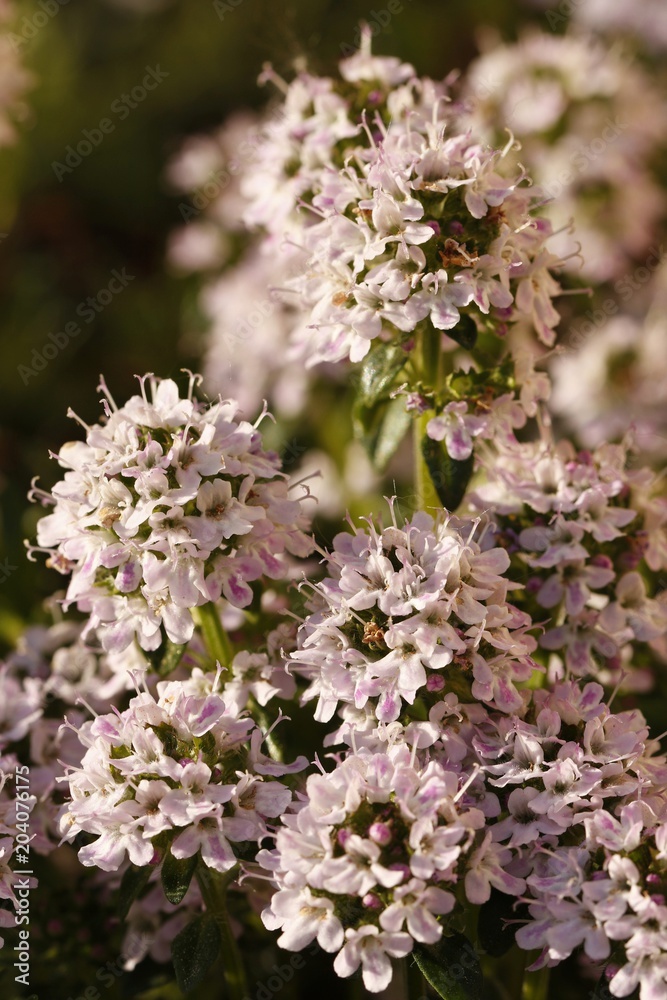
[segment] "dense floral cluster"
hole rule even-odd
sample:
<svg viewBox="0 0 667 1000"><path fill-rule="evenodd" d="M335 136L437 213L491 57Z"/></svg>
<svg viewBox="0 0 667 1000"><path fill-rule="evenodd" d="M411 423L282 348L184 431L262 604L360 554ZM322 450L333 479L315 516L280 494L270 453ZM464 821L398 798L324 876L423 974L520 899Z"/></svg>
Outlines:
<svg viewBox="0 0 667 1000"><path fill-rule="evenodd" d="M302 365L363 359L375 339L403 343L407 354L414 345L414 335L426 327L469 339L482 329L502 336L510 326L526 337L534 330L541 342L553 344L558 316L551 301L560 289L550 270L560 262L547 248L552 228L533 214L537 202L522 171L514 168L504 177L501 165L513 145L504 137L499 150L483 145L467 127L456 127L447 84L418 77L411 66L370 53L370 33L364 33L361 51L340 63L340 80L301 72L288 86L269 69L265 73L284 93L284 99L261 126L248 126L241 192L247 203L242 221L255 238L233 267L202 290L202 309L211 324L206 379L217 391L239 381L241 399L256 406L268 392L278 411L289 416L299 407L307 385ZM171 258L182 266L189 253L193 268L205 271L210 234L228 214L229 188L226 183L205 207L205 216L188 227ZM228 142L223 133L187 146L171 171L182 187L187 179L203 178ZM238 136L239 121L231 121L230 136ZM226 162L238 166L239 155ZM226 227L236 233L237 220Z"/></svg>
<svg viewBox="0 0 667 1000"><path fill-rule="evenodd" d="M361 963L365 988L376 993L388 987L392 974L390 958L405 957L416 942L434 943L443 935L443 925L437 918L455 909L455 886L461 876L468 898L479 904L489 897L489 882L510 892L519 892L525 884L502 870L501 864L510 858L511 851L494 851L486 839L482 851L470 850L476 835L485 825L484 813L461 795L459 772L435 761L421 768L406 745L402 744L377 754L362 750L345 758L332 772L309 776L305 797L283 819L274 850L261 852L257 859L274 873L279 888L263 916L266 927L283 930L278 943L288 950L301 950L316 938L323 950L337 953L334 968L341 977L351 976Z"/></svg>
<svg viewBox="0 0 667 1000"><path fill-rule="evenodd" d="M329 576L315 586L314 609L300 629L299 648L291 656L311 681L304 699L317 699L316 719L330 721L339 703L344 706L342 714L358 730L380 722L395 722L417 697L439 698L448 684L504 711L517 711L522 701L515 682L528 679L536 665L530 656L538 643L529 633L532 621L508 602L507 595L513 584L505 574L511 562L505 549L494 547L490 537L474 540L479 521L444 516L435 521L422 511L401 527L394 525L379 532L372 523L367 529L337 535L328 562Z"/></svg>
<svg viewBox="0 0 667 1000"><path fill-rule="evenodd" d="M329 541L327 519L340 501L327 479L349 445L338 409L323 405L324 515L311 538L302 504L257 427L240 416L237 401L199 402L169 379L140 378L141 392L118 408L102 382L105 416L56 456L66 472L51 492L32 495L55 509L38 523L37 546L70 582L60 605L83 612L83 620L29 629L0 670L0 926L12 926L17 800L8 780L21 759L30 762L31 849L46 855L57 841L106 900L119 892L129 919L121 965L173 958L178 986L203 983L220 951L230 998L240 1000L245 988L234 935L258 928L257 913L283 948L297 952L317 941L343 979L359 972L371 993L389 987L393 960L411 956L420 968L475 925L480 943L490 928L535 955L528 973L559 964L577 952L605 972L613 997L667 998L667 762L638 705L667 658L667 505L659 475L637 463L637 438L660 428L662 323L660 285L640 342L642 295L624 325L594 337L597 390L578 406L582 449L552 438L546 358L557 353L554 268L566 263L569 235L535 213L546 193L583 223L589 274L607 281L641 251L664 206L647 164L661 142L665 118L643 71L584 37L531 35L480 58L460 86L423 79L399 59L372 56L367 28L359 52L341 62L339 79L300 71L289 85L266 68L285 98L270 115L240 117L214 135L190 140L169 173L180 190L198 188L198 214L171 242L171 263L210 276L201 301L214 327L208 373L252 411L266 390L290 419L303 413L312 366L322 363L354 401L351 422L379 469L394 455L401 476L406 431L413 424L415 470L405 516L392 498L388 525L368 515ZM632 411L600 407L603 377L616 363L645 396ZM556 357L556 408L568 414L567 378L582 392L568 358ZM299 716L283 745L274 731L289 701ZM620 199L601 220L596 198L608 186ZM302 562L303 583L293 588L296 558L321 553L321 568ZM291 777L309 766L293 747L312 755L318 768L305 780ZM625 433L629 414L644 421L617 444L603 439ZM346 379L347 360L363 362L359 380ZM227 892L241 874L236 903L228 908ZM609 249L605 225L624 235ZM319 747L337 747L321 763Z"/></svg>
<svg viewBox="0 0 667 1000"><path fill-rule="evenodd" d="M286 574L286 554L306 555L310 550L300 498L292 499L277 454L264 451L258 429L244 420L236 420L236 404L228 400L205 405L192 399L192 381L189 395L182 399L174 381L149 379L151 399L141 379L142 392L117 409L110 396L106 422L87 428L86 442L72 442L61 449L57 459L68 471L51 495L33 491L44 502L55 504L55 512L38 521L38 545L49 553L49 564L71 577L65 601L91 614L83 637L95 629L106 651L124 650L136 638L144 650L156 649L162 641L161 625L171 641L182 645L192 637L194 625L190 609L217 600L221 595L240 608L252 601L251 583L264 575L277 579Z"/></svg>
<svg viewBox="0 0 667 1000"><path fill-rule="evenodd" d="M608 681L618 670L631 671L642 664L638 646L658 640L667 629L666 587L655 576L667 566L667 505L655 489L660 483L650 471L629 466L628 445L605 445L593 452L577 453L567 441L555 445L546 438L532 443L506 445L485 462L485 481L470 494L470 504L480 510L490 510L495 541L506 549L511 559L511 572L525 588L515 601L538 622L547 611L552 616L540 639L541 648L562 651L567 671L577 676L598 675ZM636 680L642 685L641 671Z"/></svg>
<svg viewBox="0 0 667 1000"><path fill-rule="evenodd" d="M385 989L391 977L391 958L404 956L417 945L435 943L451 924L462 901L478 906L487 902L493 888L531 905L518 920L517 942L522 948L543 950L536 964L556 964L581 945L595 962L610 958L613 944L616 973L611 986L613 996L626 996L636 984L665 979L662 966L650 970L647 960L660 934L653 935L655 919L664 923L663 879L666 763L649 739L645 720L637 710L613 714L604 703L602 686L567 681L533 693L515 714L504 714L475 703L459 703L451 696L431 708L429 724L419 730L420 751L400 741L351 752L329 772L309 777L305 794L284 816L274 850L259 853L260 862L275 873L278 889L263 917L267 927L283 930L278 944L297 951L314 939L328 952L338 952L334 966L341 977L352 974L361 963L366 987L373 992Z"/></svg>
<svg viewBox="0 0 667 1000"><path fill-rule="evenodd" d="M238 854L230 843L259 843L267 833L266 819L281 815L291 799L291 791L273 777L305 767L305 758L291 765L280 765L261 753L263 735L252 719L229 711L219 691L220 673L206 675L195 667L189 680L159 682L157 699L147 691L139 692L125 712L97 717L79 727L79 740L88 747L80 766L68 774L71 801L63 808L60 824L65 839L72 840L81 830L93 835L92 841L77 852L83 864L114 872L127 856L134 865L148 865L164 856L167 849L175 859L188 858L199 853L204 865L223 872L236 865Z"/></svg>
<svg viewBox="0 0 667 1000"><path fill-rule="evenodd" d="M549 224L532 219L533 195L519 186L524 176L503 177L499 170L502 153L484 147L469 134L449 135L444 122L422 133L411 119L384 127L380 119L373 123L382 133L363 160L350 161L344 171L332 172L322 193L312 200L324 218L305 230L302 239L311 254L306 273L290 283L311 309L311 333L302 346L309 365L319 361L360 360L368 352L372 339L412 334L425 319L438 330L455 331L465 316L474 329L486 321L491 328L517 323L533 328L544 343L553 344L559 316L551 301L560 289L548 269L559 262L544 246L550 232Z"/></svg>

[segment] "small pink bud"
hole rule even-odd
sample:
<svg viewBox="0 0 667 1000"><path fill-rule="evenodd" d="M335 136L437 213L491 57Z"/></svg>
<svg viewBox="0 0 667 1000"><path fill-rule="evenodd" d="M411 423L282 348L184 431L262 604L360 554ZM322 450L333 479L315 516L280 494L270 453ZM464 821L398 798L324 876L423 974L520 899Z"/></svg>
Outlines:
<svg viewBox="0 0 667 1000"><path fill-rule="evenodd" d="M368 836L376 843L381 846L386 846L392 841L392 832L390 828L387 824L380 822L375 822L369 827Z"/></svg>
<svg viewBox="0 0 667 1000"><path fill-rule="evenodd" d="M435 692L442 690L445 685L445 680L440 674L432 674L428 677L426 686L428 691Z"/></svg>
<svg viewBox="0 0 667 1000"><path fill-rule="evenodd" d="M343 847L351 835L351 831L341 827L337 834L337 840L339 845Z"/></svg>
<svg viewBox="0 0 667 1000"><path fill-rule="evenodd" d="M382 903L380 899L374 894L369 892L362 899L362 903L366 908L377 910L382 908Z"/></svg>

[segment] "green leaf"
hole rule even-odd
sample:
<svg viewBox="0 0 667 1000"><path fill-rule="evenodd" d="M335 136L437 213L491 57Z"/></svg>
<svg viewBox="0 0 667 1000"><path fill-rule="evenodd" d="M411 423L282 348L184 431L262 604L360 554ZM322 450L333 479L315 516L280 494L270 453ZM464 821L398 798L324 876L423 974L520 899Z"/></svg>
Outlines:
<svg viewBox="0 0 667 1000"><path fill-rule="evenodd" d="M140 867L131 864L122 876L117 903L117 912L121 920L125 918L132 904L139 896L146 885L154 869L151 865Z"/></svg>
<svg viewBox="0 0 667 1000"><path fill-rule="evenodd" d="M439 942L434 945L416 944L412 953L422 974L443 1000L480 1000L482 994L483 976L478 956L469 940L463 934L455 933L449 936L443 936Z"/></svg>
<svg viewBox="0 0 667 1000"><path fill-rule="evenodd" d="M160 645L157 649L150 651L142 651L144 656L148 659L153 670L161 676L166 676L175 670L179 663L187 647L187 644L180 645L174 644L164 633L162 629L162 641Z"/></svg>
<svg viewBox="0 0 667 1000"><path fill-rule="evenodd" d="M425 435L422 440L422 453L434 487L444 508L450 511L456 510L464 496L474 470L474 453L467 460L459 461L452 458L441 443Z"/></svg>
<svg viewBox="0 0 667 1000"><path fill-rule="evenodd" d="M371 453L371 457L376 470L383 472L411 425L412 417L405 407L405 400L401 396L388 403Z"/></svg>
<svg viewBox="0 0 667 1000"><path fill-rule="evenodd" d="M408 359L408 354L401 345L394 343L381 343L372 349L362 363L358 397L364 405L371 406L388 395L398 374L405 365Z"/></svg>
<svg viewBox="0 0 667 1000"><path fill-rule="evenodd" d="M410 414L405 410L405 400L399 397L393 400L384 400L369 407L357 400L353 407L353 427L356 438L362 442L378 471L383 471L412 422Z"/></svg>
<svg viewBox="0 0 667 1000"><path fill-rule="evenodd" d="M447 335L467 350L473 350L476 344L478 335L478 329L472 316L465 314L461 314L461 318L454 328L446 331Z"/></svg>
<svg viewBox="0 0 667 1000"><path fill-rule="evenodd" d="M166 676L174 671L180 662L188 644L179 645L172 642L168 638L158 667L158 672L162 677Z"/></svg>
<svg viewBox="0 0 667 1000"><path fill-rule="evenodd" d="M168 850L163 863L161 873L162 886L167 900L176 906L181 902L187 891L195 871L198 859L197 853L188 858L177 859Z"/></svg>
<svg viewBox="0 0 667 1000"><path fill-rule="evenodd" d="M515 898L492 887L490 899L480 907L478 921L478 940L485 953L492 957L501 957L511 948L515 940L515 927L514 923L507 924L507 921L516 921Z"/></svg>
<svg viewBox="0 0 667 1000"><path fill-rule="evenodd" d="M220 951L220 934L213 915L206 913L194 918L172 941L172 960L178 986L184 994L190 992L203 982L208 972L217 959Z"/></svg>

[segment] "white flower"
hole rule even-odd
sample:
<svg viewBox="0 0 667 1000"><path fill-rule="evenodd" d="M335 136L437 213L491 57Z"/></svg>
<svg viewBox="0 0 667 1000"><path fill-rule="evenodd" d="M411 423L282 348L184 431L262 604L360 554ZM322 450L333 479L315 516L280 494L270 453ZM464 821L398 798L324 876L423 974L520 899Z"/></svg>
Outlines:
<svg viewBox="0 0 667 1000"><path fill-rule="evenodd" d="M236 418L237 405L231 401L203 405L192 398L194 376L187 397L181 398L175 382L147 377L152 391L149 399L142 379L142 395L131 398L124 407L117 408L104 386L107 422L87 428L87 442L62 447L59 461L68 471L51 496L39 494L56 508L38 524L38 544L50 553L52 564L72 575L64 604L75 604L90 615L84 637L96 630L106 651L123 651L136 636L143 649L156 650L165 635L174 643L184 645L193 635L192 608L217 600L223 594L230 603L243 607L253 598L249 584L266 573L274 579L286 574L288 553L307 555L311 544L302 530L306 524L299 500L291 497L276 454L263 451L257 428Z"/></svg>

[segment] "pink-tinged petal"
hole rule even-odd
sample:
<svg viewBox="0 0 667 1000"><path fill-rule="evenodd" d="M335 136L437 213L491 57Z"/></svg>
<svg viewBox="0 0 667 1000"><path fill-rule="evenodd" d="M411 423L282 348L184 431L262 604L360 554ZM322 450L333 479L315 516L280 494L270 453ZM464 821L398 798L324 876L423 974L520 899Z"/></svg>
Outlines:
<svg viewBox="0 0 667 1000"><path fill-rule="evenodd" d="M343 947L334 960L333 968L337 975L342 978L346 978L354 974L359 966L360 962L360 956L352 944L348 942Z"/></svg>
<svg viewBox="0 0 667 1000"><path fill-rule="evenodd" d="M609 983L609 989L613 996L621 998L628 996L636 989L639 981L639 968L628 963L618 971Z"/></svg>
<svg viewBox="0 0 667 1000"><path fill-rule="evenodd" d="M458 309L453 303L443 296L438 296L433 303L431 307L431 322L436 329L443 330L449 330L454 328L460 320L460 314Z"/></svg>
<svg viewBox="0 0 667 1000"><path fill-rule="evenodd" d="M449 454L455 461L463 461L469 458L472 453L473 447L472 439L470 435L467 431L464 424L462 424L453 428L446 436L446 446Z"/></svg>
<svg viewBox="0 0 667 1000"><path fill-rule="evenodd" d="M179 834L173 842L171 848L171 852L175 858L180 859L191 857L198 851L201 845L202 838L200 829L194 825L189 827Z"/></svg>
<svg viewBox="0 0 667 1000"><path fill-rule="evenodd" d="M304 915L298 913L285 922L284 929L277 942L280 948L292 951L300 951L313 941L317 935L319 921L308 914Z"/></svg>
<svg viewBox="0 0 667 1000"><path fill-rule="evenodd" d="M206 839L202 842L201 853L202 859L207 866L223 872L228 870L236 864L236 857L229 843L220 831L213 830L207 833Z"/></svg>
<svg viewBox="0 0 667 1000"><path fill-rule="evenodd" d="M142 579L142 572L141 565L136 561L129 560L118 571L115 578L115 587L122 593L129 593L137 589Z"/></svg>
<svg viewBox="0 0 667 1000"><path fill-rule="evenodd" d="M538 602L542 607L549 608L556 606L562 599L564 593L562 584L560 578L556 575L552 575L541 587L537 594L537 598Z"/></svg>
<svg viewBox="0 0 667 1000"><path fill-rule="evenodd" d="M392 966L389 958L380 946L365 948L362 953L362 974L364 986L371 992L381 992L389 986L392 978Z"/></svg>
<svg viewBox="0 0 667 1000"><path fill-rule="evenodd" d="M487 875L480 872L471 870L466 873L465 880L465 892L467 897L470 902L476 905L480 905L488 901L491 894L490 885Z"/></svg>
<svg viewBox="0 0 667 1000"><path fill-rule="evenodd" d="M409 913L407 919L407 928L409 932L415 940L425 943L432 944L439 940L442 934L442 927L435 917L429 911L422 907L415 907L413 912Z"/></svg>
<svg viewBox="0 0 667 1000"><path fill-rule="evenodd" d="M344 933L342 925L336 916L331 915L329 918L320 921L320 925L317 937L318 943L323 949L329 953L337 952L342 946L344 942Z"/></svg>

